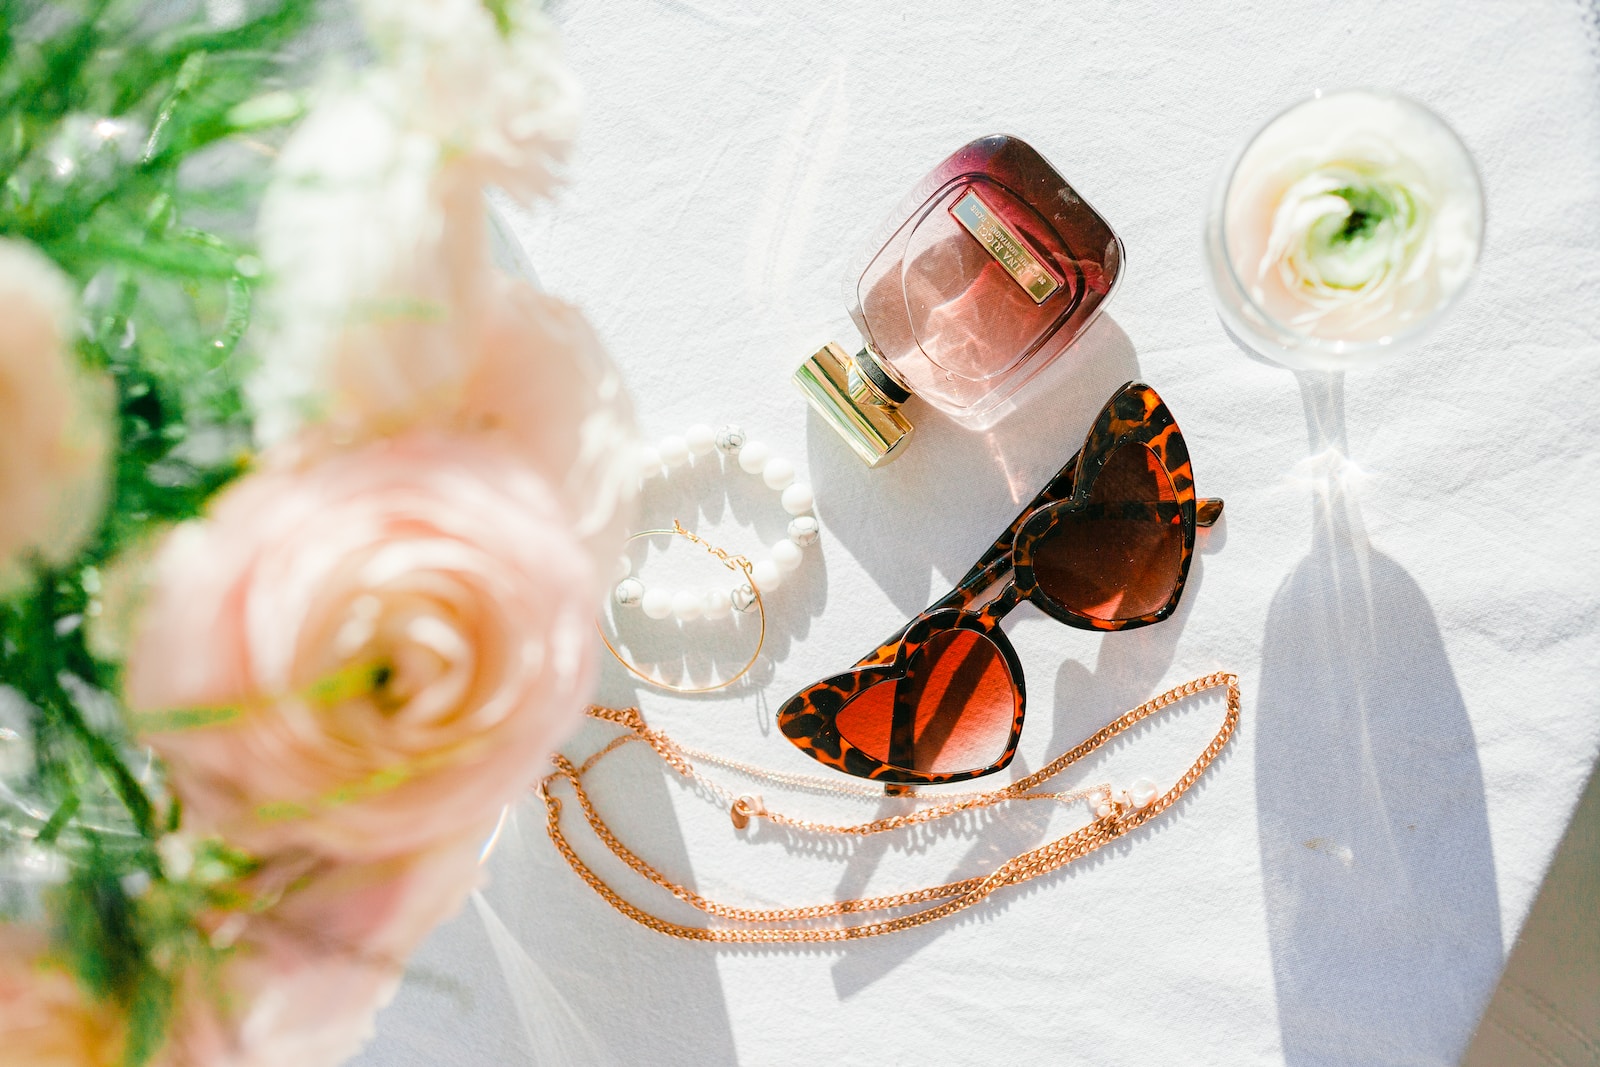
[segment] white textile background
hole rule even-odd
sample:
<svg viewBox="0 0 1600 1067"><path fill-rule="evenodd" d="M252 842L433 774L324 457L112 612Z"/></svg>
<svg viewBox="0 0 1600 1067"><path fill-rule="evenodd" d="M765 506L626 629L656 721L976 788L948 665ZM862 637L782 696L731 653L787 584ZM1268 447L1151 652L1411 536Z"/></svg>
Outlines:
<svg viewBox="0 0 1600 1067"><path fill-rule="evenodd" d="M1600 14L1575 0L1363 2L781 3L729 0L561 0L553 5L588 102L571 183L555 204L511 216L544 285L584 306L628 376L647 437L734 419L810 474L825 532L807 567L775 594L758 687L693 700L660 694L608 669L601 699L634 704L683 741L787 771L817 771L772 728L772 710L801 685L846 667L956 579L1071 452L1111 389L1135 377L1157 387L1185 430L1200 492L1228 500L1224 521L1203 538L1182 610L1162 625L1107 637L1068 629L1024 606L1008 625L1030 683L1020 774L1156 692L1218 668L1241 675L1244 721L1230 750L1176 809L1102 853L942 924L844 947L734 950L673 942L625 921L581 884L545 841L543 805L530 801L506 827L483 898L429 942L360 1064L1447 1064L1463 1050L1600 746L1600 496L1600 59ZM1422 99L1453 123L1480 162L1488 201L1488 239L1475 289L1420 353L1348 376L1298 376L1246 357L1223 334L1201 284L1200 221L1218 169L1255 125L1314 87L1390 87ZM1017 133L1054 163L1125 239L1129 271L1107 314L1015 413L980 435L918 407L917 438L897 464L869 473L803 404L788 375L825 340L855 345L842 293L855 248L916 178L969 138ZM763 831L741 841L722 814L635 750L595 777L596 799L627 840L678 879L734 904L804 903L959 878L1071 827L1083 814L1025 812L907 841L820 845ZM681 518L733 550L754 551L782 536L783 518L765 489L696 473L651 499L647 520ZM1171 782L1221 722L1220 702L1200 699L1117 745L1063 785L1148 774ZM678 912L611 864L600 867L631 899L679 919ZM568 805L570 831L589 857L599 858ZM784 798L793 811L820 810L819 798Z"/></svg>

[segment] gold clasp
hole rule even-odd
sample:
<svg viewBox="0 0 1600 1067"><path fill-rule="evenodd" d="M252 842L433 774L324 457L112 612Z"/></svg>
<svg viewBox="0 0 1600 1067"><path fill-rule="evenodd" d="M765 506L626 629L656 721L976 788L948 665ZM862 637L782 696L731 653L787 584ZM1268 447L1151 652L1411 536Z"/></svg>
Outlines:
<svg viewBox="0 0 1600 1067"><path fill-rule="evenodd" d="M747 575L753 565L746 557L729 553L725 550L710 543L684 528L678 519L674 519L672 532L704 548L713 556L721 561L732 570L743 570Z"/></svg>
<svg viewBox="0 0 1600 1067"><path fill-rule="evenodd" d="M730 808L730 815L735 828L741 830L747 827L752 816L762 816L766 814L762 799L759 794L747 794L739 797L733 802Z"/></svg>

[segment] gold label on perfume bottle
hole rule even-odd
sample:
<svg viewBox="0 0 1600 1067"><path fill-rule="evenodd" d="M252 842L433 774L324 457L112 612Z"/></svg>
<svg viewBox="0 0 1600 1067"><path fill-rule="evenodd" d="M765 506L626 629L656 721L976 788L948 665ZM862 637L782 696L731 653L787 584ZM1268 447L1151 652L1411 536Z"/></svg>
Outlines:
<svg viewBox="0 0 1600 1067"><path fill-rule="evenodd" d="M1036 304L1041 303L1059 288L1059 284L1020 240L990 209L975 192L970 190L948 210L963 226L1030 296Z"/></svg>

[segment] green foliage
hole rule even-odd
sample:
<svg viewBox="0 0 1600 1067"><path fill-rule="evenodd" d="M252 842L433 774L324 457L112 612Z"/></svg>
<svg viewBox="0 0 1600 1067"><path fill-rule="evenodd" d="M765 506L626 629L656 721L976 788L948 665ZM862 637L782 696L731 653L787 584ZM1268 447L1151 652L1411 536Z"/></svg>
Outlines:
<svg viewBox="0 0 1600 1067"><path fill-rule="evenodd" d="M0 0L0 236L32 241L65 270L81 290L81 358L115 385L116 450L108 512L78 561L57 569L35 568L31 583L0 603L0 680L32 705L36 772L27 789L45 816L0 812L0 848L48 847L67 861L70 877L47 896L59 950L87 992L122 1011L130 1022L127 1063L144 1063L159 1047L172 1006L174 968L212 953L193 921L198 910L217 902L219 879L248 871L244 858L217 852L179 881L164 875L155 841L176 824L176 806L152 787L115 716L103 713L117 687L119 666L92 655L84 633L98 606L100 566L169 525L198 514L210 496L243 470L249 436L241 351L259 265L250 248L253 209L271 148L260 141L299 115L300 103L285 75L289 47L311 17L314 0L265 0L248 6L244 22L221 28L207 24L200 3L152 5L123 0Z"/></svg>
<svg viewBox="0 0 1600 1067"><path fill-rule="evenodd" d="M483 6L488 11L495 22L497 30L502 38L508 38L513 28L512 14L510 8L510 0L483 0Z"/></svg>
<svg viewBox="0 0 1600 1067"><path fill-rule="evenodd" d="M1374 184L1341 187L1331 191L1329 195L1343 199L1349 207L1349 213L1331 240L1335 242L1351 243L1369 238L1386 221L1398 217L1403 225L1410 225L1410 198L1400 189L1383 184Z"/></svg>

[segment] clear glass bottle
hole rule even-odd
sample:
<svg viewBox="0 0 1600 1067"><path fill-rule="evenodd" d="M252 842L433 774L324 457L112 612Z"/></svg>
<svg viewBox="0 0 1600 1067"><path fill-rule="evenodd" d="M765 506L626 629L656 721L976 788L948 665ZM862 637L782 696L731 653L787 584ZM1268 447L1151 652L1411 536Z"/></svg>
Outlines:
<svg viewBox="0 0 1600 1067"><path fill-rule="evenodd" d="M1069 347L1093 319L1117 283L1123 266L1123 245L1102 217L1029 145L1005 134L975 139L942 162L913 189L868 244L849 310L866 343L853 358L835 343L824 347L796 371L795 381L810 402L870 466L878 466L900 454L912 426L899 407L914 394L952 417L977 425Z"/></svg>

